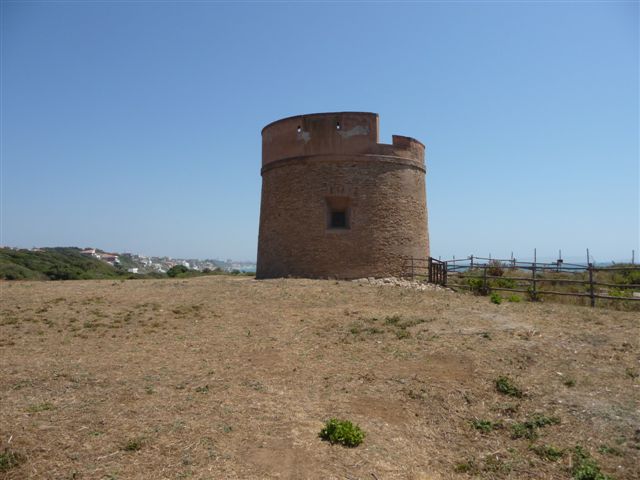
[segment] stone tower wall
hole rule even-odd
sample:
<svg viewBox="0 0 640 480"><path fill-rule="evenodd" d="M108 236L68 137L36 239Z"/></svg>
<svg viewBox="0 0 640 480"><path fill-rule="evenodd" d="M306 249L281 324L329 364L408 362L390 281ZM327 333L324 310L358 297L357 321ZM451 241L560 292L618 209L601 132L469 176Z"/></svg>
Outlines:
<svg viewBox="0 0 640 480"><path fill-rule="evenodd" d="M284 277L348 278L394 276L401 275L406 256L423 258L429 255L425 183L424 146L410 137L394 136L392 145L378 144L378 115L371 113L343 112L292 117L274 122L263 129L262 189L257 274L258 278ZM348 228L332 228L332 215L335 211L344 212Z"/></svg>

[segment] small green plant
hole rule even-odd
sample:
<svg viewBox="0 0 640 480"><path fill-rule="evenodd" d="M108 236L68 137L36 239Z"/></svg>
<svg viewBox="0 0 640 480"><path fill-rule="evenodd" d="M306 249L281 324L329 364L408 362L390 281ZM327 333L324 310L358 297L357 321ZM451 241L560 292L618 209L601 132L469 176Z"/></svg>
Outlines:
<svg viewBox="0 0 640 480"><path fill-rule="evenodd" d="M488 291L486 287L482 278L466 278L466 282L469 286L472 292L478 295L487 295Z"/></svg>
<svg viewBox="0 0 640 480"><path fill-rule="evenodd" d="M487 266L487 274L491 276L503 276L504 272L504 270L503 266L501 262L497 260L491 260Z"/></svg>
<svg viewBox="0 0 640 480"><path fill-rule="evenodd" d="M490 296L490 301L495 304L498 305L502 303L502 297L497 292L493 292Z"/></svg>
<svg viewBox="0 0 640 480"><path fill-rule="evenodd" d="M477 465L474 460L466 460L468 461L457 463L454 468L454 471L458 473L466 473L474 475L479 473L481 471Z"/></svg>
<svg viewBox="0 0 640 480"><path fill-rule="evenodd" d="M333 418L326 422L324 428L320 431L319 436L323 440L328 441L332 444L338 443L348 447L355 447L361 444L365 437L365 432L358 426L347 420L341 420Z"/></svg>
<svg viewBox="0 0 640 480"><path fill-rule="evenodd" d="M195 391L199 393L208 393L209 391L209 386L207 385L203 385L205 386L200 386L195 388Z"/></svg>
<svg viewBox="0 0 640 480"><path fill-rule="evenodd" d="M512 294L507 299L508 301L513 303L517 303L521 302L522 298L518 295Z"/></svg>
<svg viewBox="0 0 640 480"><path fill-rule="evenodd" d="M471 422L473 428L480 431L482 433L489 433L494 430L501 427L501 423L495 423L491 421L487 420L480 420L476 419Z"/></svg>
<svg viewBox="0 0 640 480"><path fill-rule="evenodd" d="M612 455L617 456L621 456L623 455L621 451L618 448L609 446L605 444L603 444L598 448L598 452L602 454Z"/></svg>
<svg viewBox="0 0 640 480"><path fill-rule="evenodd" d="M571 378L568 378L564 380L563 384L568 387L571 388L575 386L576 384L576 383L575 379Z"/></svg>
<svg viewBox="0 0 640 480"><path fill-rule="evenodd" d="M612 288L608 292L610 296L621 298L631 297L632 296L632 292L631 291L619 288Z"/></svg>
<svg viewBox="0 0 640 480"><path fill-rule="evenodd" d="M574 448L572 458L572 464L573 464L571 472L574 480L612 480L610 477L602 473L597 463L585 449L579 445Z"/></svg>
<svg viewBox="0 0 640 480"><path fill-rule="evenodd" d="M405 339L410 337L411 335L409 331L405 329L400 329L396 331L396 335L398 339Z"/></svg>
<svg viewBox="0 0 640 480"><path fill-rule="evenodd" d="M512 425L512 439L525 438L531 440L535 440L538 436L538 429L550 425L559 424L561 420L557 417L550 417L543 415L535 415L530 420Z"/></svg>
<svg viewBox="0 0 640 480"><path fill-rule="evenodd" d="M48 402L43 403L31 405L28 408L28 412L31 413L36 413L51 410L54 408L53 404L52 404Z"/></svg>
<svg viewBox="0 0 640 480"><path fill-rule="evenodd" d="M529 287L527 290L527 293L530 301L534 302L542 300L541 299L540 295L535 289L534 291L533 287Z"/></svg>
<svg viewBox="0 0 640 480"><path fill-rule="evenodd" d="M518 286L514 280L507 278L498 278L500 279L496 279L491 282L492 286L502 288L514 289Z"/></svg>
<svg viewBox="0 0 640 480"><path fill-rule="evenodd" d="M401 316L396 314L397 315L389 316L385 317L384 323L387 325L395 325L399 323L402 319Z"/></svg>
<svg viewBox="0 0 640 480"><path fill-rule="evenodd" d="M516 386L510 378L505 376L501 376L495 381L496 390L501 393L507 395L519 398L523 396L522 390Z"/></svg>
<svg viewBox="0 0 640 480"><path fill-rule="evenodd" d="M537 439L538 435L536 428L531 424L527 422L523 422L512 425L512 433L511 438L514 439L525 438L529 440L533 440Z"/></svg>
<svg viewBox="0 0 640 480"><path fill-rule="evenodd" d="M137 451L141 449L143 444L143 438L141 437L136 437L130 439L126 441L122 448L125 451L132 452Z"/></svg>
<svg viewBox="0 0 640 480"><path fill-rule="evenodd" d="M24 457L20 454L6 447L3 452L0 453L0 472L4 472L8 470L17 466L24 461Z"/></svg>
<svg viewBox="0 0 640 480"><path fill-rule="evenodd" d="M537 446L531 446L530 448L535 454L544 459L550 461L556 461L561 458L564 454L563 450L558 448L551 445L541 445Z"/></svg>

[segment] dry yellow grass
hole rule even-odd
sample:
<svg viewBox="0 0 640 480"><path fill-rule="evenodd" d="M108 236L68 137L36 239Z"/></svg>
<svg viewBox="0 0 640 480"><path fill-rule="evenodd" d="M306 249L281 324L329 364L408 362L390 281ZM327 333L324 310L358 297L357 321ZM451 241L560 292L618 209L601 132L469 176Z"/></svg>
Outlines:
<svg viewBox="0 0 640 480"><path fill-rule="evenodd" d="M19 464L0 472L6 478L98 479L259 478L422 479L467 478L570 479L570 454L555 462L543 460L529 446L550 444L562 449L581 445L590 450L604 472L618 479L640 478L639 314L548 303L490 303L488 299L442 291L419 292L400 288L365 286L350 282L291 280L256 281L252 279L216 276L181 280L40 282L2 283L0 313L1 386L0 451L16 453ZM330 445L317 437L324 421L331 417L351 419L368 433L363 445L353 449ZM538 440L512 439L511 426L537 414L560 417L561 424L540 428ZM521 399L497 393L494 382L501 375L508 375L525 393ZM504 427L484 434L471 426L473 419L500 422ZM601 445L612 447L614 453L599 453Z"/></svg>

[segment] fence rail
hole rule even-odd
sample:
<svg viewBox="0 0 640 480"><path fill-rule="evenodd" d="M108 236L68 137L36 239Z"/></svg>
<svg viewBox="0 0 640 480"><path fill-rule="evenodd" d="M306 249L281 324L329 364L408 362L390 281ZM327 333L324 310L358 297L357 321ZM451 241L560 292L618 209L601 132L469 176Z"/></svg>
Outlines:
<svg viewBox="0 0 640 480"><path fill-rule="evenodd" d="M485 294L495 291L508 291L528 294L532 300L537 300L542 295L552 295L588 298L592 307L596 305L596 299L637 302L640 297L633 294L640 292L640 283L636 283L640 278L640 266L636 265L595 267L592 263L584 264L565 263L561 260L554 262L525 262L514 259L497 259L471 256L466 258L441 261L433 258L405 258L404 268L405 276L421 279L455 289L467 289ZM552 288L567 284L571 288L582 286L584 291L562 291ZM616 283L611 280L618 274L629 282ZM541 288L544 283L547 287Z"/></svg>

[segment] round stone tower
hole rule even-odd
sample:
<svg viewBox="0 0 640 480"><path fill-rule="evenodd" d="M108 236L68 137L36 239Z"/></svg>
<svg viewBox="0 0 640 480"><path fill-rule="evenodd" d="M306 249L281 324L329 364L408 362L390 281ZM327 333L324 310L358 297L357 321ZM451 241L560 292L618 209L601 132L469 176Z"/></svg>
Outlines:
<svg viewBox="0 0 640 480"><path fill-rule="evenodd" d="M424 145L413 138L393 135L392 145L378 143L379 116L375 113L341 112L303 115L281 119L266 126L262 131L262 191L256 278L293 277L330 278L351 278L399 276L407 272L407 257L427 258L429 254L425 182Z"/></svg>

